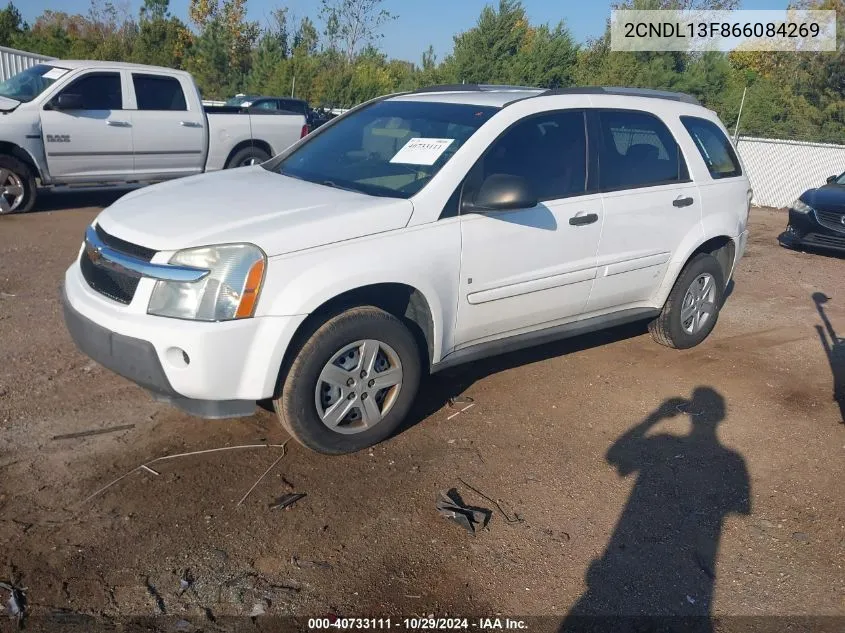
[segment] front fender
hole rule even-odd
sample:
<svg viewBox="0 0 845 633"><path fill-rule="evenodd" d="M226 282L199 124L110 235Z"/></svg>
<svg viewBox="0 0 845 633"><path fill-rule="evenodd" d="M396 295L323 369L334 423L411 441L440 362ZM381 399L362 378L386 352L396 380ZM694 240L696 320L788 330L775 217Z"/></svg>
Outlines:
<svg viewBox="0 0 845 633"><path fill-rule="evenodd" d="M437 362L453 344L460 264L460 226L456 218L316 248L270 259L258 311L259 315L278 316L308 315L327 302L347 292L375 284L394 283L407 285L419 291L425 299L431 312L433 331L433 362Z"/></svg>

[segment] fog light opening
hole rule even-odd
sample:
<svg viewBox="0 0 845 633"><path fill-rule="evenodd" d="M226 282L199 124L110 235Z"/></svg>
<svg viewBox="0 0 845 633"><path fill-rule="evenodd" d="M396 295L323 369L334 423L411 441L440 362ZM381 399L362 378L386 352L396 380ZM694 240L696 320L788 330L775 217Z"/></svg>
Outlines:
<svg viewBox="0 0 845 633"><path fill-rule="evenodd" d="M190 358L186 351L177 347L170 347L165 354L167 360L172 366L180 369L188 367L190 363Z"/></svg>

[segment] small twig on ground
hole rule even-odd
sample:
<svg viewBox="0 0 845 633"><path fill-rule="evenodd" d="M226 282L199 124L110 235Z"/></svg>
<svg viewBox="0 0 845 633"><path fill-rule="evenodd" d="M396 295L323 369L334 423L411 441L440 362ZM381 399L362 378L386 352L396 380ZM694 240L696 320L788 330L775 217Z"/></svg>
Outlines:
<svg viewBox="0 0 845 633"><path fill-rule="evenodd" d="M55 440L73 439L122 431L131 429L135 427L135 424L127 424L101 429L96 429L54 436L50 439Z"/></svg>
<svg viewBox="0 0 845 633"><path fill-rule="evenodd" d="M262 444L244 445L215 448L163 456L152 460L138 466L99 489L78 503L81 505L89 501L104 492L130 475L140 470L152 470L149 466L157 462L162 461L185 457L225 451L243 449L272 448L285 448L287 442L281 445L269 444Z"/></svg>
<svg viewBox="0 0 845 633"><path fill-rule="evenodd" d="M270 465L267 469L256 481L253 485L244 495L238 502L235 506L240 506L263 479L281 460L285 456L286 452L286 447L287 441L281 445L282 451L281 455Z"/></svg>
<svg viewBox="0 0 845 633"><path fill-rule="evenodd" d="M489 502L494 504L499 511L503 516L507 523L516 523L523 522L525 519L515 512L513 517L509 516L498 502L483 493L459 477L458 481L468 488L476 493Z"/></svg>

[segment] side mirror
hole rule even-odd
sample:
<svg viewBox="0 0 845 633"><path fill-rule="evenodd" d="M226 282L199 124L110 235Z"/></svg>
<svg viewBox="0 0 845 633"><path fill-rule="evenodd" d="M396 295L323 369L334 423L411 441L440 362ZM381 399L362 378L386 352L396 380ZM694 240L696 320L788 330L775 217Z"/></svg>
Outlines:
<svg viewBox="0 0 845 633"><path fill-rule="evenodd" d="M508 174L493 174L485 179L477 193L474 201L467 201L463 203L463 210L467 212L475 212L480 213L502 211L529 208L537 206L538 200L527 181L519 176Z"/></svg>
<svg viewBox="0 0 845 633"><path fill-rule="evenodd" d="M838 176L834 175L827 178L826 181L829 184L833 183L837 180Z"/></svg>
<svg viewBox="0 0 845 633"><path fill-rule="evenodd" d="M70 93L62 93L55 99L51 103L53 107L58 110L76 110L83 109L82 97L80 94Z"/></svg>

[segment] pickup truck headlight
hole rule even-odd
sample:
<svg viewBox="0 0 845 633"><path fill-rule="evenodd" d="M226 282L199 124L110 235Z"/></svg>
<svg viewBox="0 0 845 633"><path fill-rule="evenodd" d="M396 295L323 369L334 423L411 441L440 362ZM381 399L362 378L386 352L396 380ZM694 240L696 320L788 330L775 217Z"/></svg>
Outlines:
<svg viewBox="0 0 845 633"><path fill-rule="evenodd" d="M806 215L814 211L814 209L799 199L792 204L790 208L797 213Z"/></svg>
<svg viewBox="0 0 845 633"><path fill-rule="evenodd" d="M149 302L147 314L201 321L220 321L253 317L257 303L266 265L266 256L260 248L251 244L230 244L187 249L178 252L170 258L170 263L206 269L211 272L201 280L194 282L157 281Z"/></svg>

